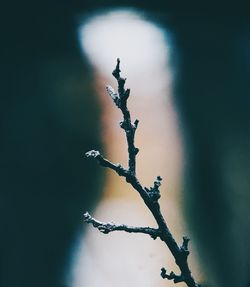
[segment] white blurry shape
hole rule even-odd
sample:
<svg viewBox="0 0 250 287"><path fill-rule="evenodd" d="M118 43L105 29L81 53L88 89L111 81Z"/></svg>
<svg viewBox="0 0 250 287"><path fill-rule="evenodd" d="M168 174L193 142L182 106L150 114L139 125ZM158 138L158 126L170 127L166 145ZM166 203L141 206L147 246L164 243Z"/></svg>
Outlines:
<svg viewBox="0 0 250 287"><path fill-rule="evenodd" d="M115 10L104 14L95 16L79 27L79 36L80 44L87 56L95 67L104 74L109 74L114 68L116 58L120 58L122 62L122 69L123 73L133 77L137 74L137 75L149 67L161 67L166 65L166 49L165 40L161 28L145 20L136 12L132 10ZM152 45L155 48L152 50Z"/></svg>

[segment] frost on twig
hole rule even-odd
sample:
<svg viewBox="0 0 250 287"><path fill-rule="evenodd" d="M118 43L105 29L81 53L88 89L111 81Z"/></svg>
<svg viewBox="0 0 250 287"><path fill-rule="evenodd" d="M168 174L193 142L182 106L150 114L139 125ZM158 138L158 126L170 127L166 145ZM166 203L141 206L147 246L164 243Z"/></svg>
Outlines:
<svg viewBox="0 0 250 287"><path fill-rule="evenodd" d="M123 116L120 127L125 131L128 149L128 167L126 168L119 164L115 164L104 158L99 151L92 150L86 153L85 155L96 160L101 166L109 168L116 172L120 176L124 178L139 194L143 200L145 204L152 214L159 228L143 227L133 227L122 224L120 225L113 223L104 223L95 219L88 213L84 213L84 221L89 224L91 224L101 232L107 234L114 231L122 231L132 233L143 233L150 236L154 239L158 237L165 243L173 256L177 265L180 270L180 275L176 275L173 271L168 274L165 268L160 269L162 278L175 281L174 283L184 282L189 287L200 287L193 277L188 264L188 257L189 253L188 246L189 238L183 236L183 242L181 246L179 246L171 233L161 212L159 203L160 195L160 189L162 178L158 175L151 188L143 187L136 176L136 156L140 150L134 144L135 135L139 121L136 119L132 124L130 113L127 107L127 101L130 95L130 90L125 88L126 79L120 76L120 61L118 58L115 69L112 73L116 79L118 84L118 93L110 86L106 87L108 94L121 112Z"/></svg>

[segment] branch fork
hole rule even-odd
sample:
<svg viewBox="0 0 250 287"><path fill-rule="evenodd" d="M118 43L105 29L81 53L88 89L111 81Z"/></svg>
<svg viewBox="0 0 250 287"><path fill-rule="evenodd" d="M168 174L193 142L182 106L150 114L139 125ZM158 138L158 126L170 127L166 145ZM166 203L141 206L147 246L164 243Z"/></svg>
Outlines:
<svg viewBox="0 0 250 287"><path fill-rule="evenodd" d="M86 157L95 159L101 166L109 168L116 172L119 176L124 177L127 182L137 191L152 214L159 228L143 227L138 227L128 226L124 224L116 224L112 222L105 223L94 219L87 211L83 216L86 223L90 224L101 232L105 234L116 231L122 231L130 233L140 233L148 235L154 239L159 238L166 244L175 259L175 261L180 270L180 275L176 275L173 271L168 274L165 268L161 268L161 275L163 279L173 280L174 283L185 282L188 287L201 287L194 279L190 270L187 259L189 254L188 245L190 239L184 235L181 247L179 246L173 237L161 212L159 203L160 195L160 188L162 179L159 175L154 182L153 187L148 188L142 186L136 176L136 156L140 150L134 145L134 140L139 121L136 119L132 124L130 113L127 107L127 101L130 95L130 89L125 89L125 85L126 79L120 76L120 60L117 58L117 63L112 75L116 78L118 85L118 93L109 85L106 88L108 94L116 105L121 111L124 119L120 122L120 127L125 131L128 148L128 169L119 164L115 164L104 158L99 151L93 150L86 153Z"/></svg>

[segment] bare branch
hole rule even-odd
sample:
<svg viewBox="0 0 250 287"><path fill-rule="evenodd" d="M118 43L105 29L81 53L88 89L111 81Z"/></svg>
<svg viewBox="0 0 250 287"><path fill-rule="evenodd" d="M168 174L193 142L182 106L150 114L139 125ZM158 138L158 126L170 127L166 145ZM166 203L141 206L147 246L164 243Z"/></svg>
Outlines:
<svg viewBox="0 0 250 287"><path fill-rule="evenodd" d="M149 235L154 239L161 236L160 235L160 230L155 228L145 227L137 227L129 226L122 224L116 224L112 222L105 223L97 220L92 217L91 216L87 211L83 216L84 216L84 221L89 224L91 224L101 232L105 234L107 234L114 231L124 231L130 233L140 233Z"/></svg>
<svg viewBox="0 0 250 287"><path fill-rule="evenodd" d="M188 287L201 287L196 282L192 275L187 259L189 254L188 247L189 238L183 236L183 244L179 247L176 241L171 233L161 212L159 203L160 195L160 188L162 179L159 175L154 182L154 186L149 188L145 187L143 188L136 176L136 156L139 151L134 144L135 133L137 129L139 121L137 120L132 124L130 113L127 107L127 101L130 94L130 90L124 88L126 80L120 76L120 60L117 59L116 67L112 74L116 78L118 85L118 94L111 86L107 86L107 92L117 106L121 111L123 115L123 119L120 123L120 127L125 131L128 148L128 169L126 169L119 164L114 164L106 159L97 151L93 150L86 153L86 156L94 158L98 161L100 165L107 167L113 170L119 175L125 177L126 181L132 185L134 189L138 192L153 216L158 225L158 229L155 229L147 227L131 227L124 225L118 225L111 223L103 223L94 219L86 212L84 216L86 222L90 223L104 233L108 233L112 231L123 231L137 233L143 233L148 234L155 239L158 237L166 244L173 256L180 270L180 276L173 273L167 274L166 269L162 268L161 276L176 283L181 282L185 282Z"/></svg>

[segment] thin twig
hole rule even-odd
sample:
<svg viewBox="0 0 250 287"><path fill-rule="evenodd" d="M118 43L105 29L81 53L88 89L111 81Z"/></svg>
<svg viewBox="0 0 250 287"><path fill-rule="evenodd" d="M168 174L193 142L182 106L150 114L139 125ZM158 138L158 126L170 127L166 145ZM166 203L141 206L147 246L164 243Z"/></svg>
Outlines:
<svg viewBox="0 0 250 287"><path fill-rule="evenodd" d="M84 215L84 220L85 222L93 225L93 227L98 228L98 230L105 234L107 234L114 231L124 231L130 233L140 233L144 234L149 235L154 239L161 236L160 235L160 230L155 228L145 227L139 227L129 226L122 224L116 224L112 222L105 223L97 220L92 217L91 216L87 211Z"/></svg>
<svg viewBox="0 0 250 287"><path fill-rule="evenodd" d="M110 168L111 169L115 171L118 175L126 177L127 175L127 170L119 164L114 164L106 159L101 155L99 151L92 150L86 153L85 154L86 157L90 157L94 158L98 161L101 166Z"/></svg>
<svg viewBox="0 0 250 287"><path fill-rule="evenodd" d="M162 178L158 175L155 181L153 187L147 188L142 186L136 176L136 156L139 151L139 149L135 147L134 142L135 134L139 121L137 120L132 124L130 113L127 107L127 101L130 94L130 90L124 88L126 79L120 77L120 60L117 58L117 64L115 69L112 74L116 78L118 85L118 94L111 86L107 86L107 91L110 96L116 105L121 111L123 115L123 119L120 123L120 127L125 131L128 148L128 170L119 164L115 164L109 161L102 156L99 151L92 150L86 153L86 157L91 157L97 160L101 166L107 167L115 171L120 176L124 177L128 183L132 185L134 189L138 192L153 216L158 225L158 229L147 227L130 227L126 225L118 225L111 223L103 223L93 218L87 213L85 213L84 218L86 222L91 224L105 234L114 231L122 231L147 234L154 238L154 239L158 237L167 245L175 260L180 270L180 275L176 275L173 271L168 274L165 268L160 269L162 278L175 281L173 283L185 282L188 287L200 287L193 277L188 264L188 257L189 253L188 246L189 238L183 236L183 242L181 246L178 246L169 229L161 212L159 203L160 193L159 189L161 185Z"/></svg>

